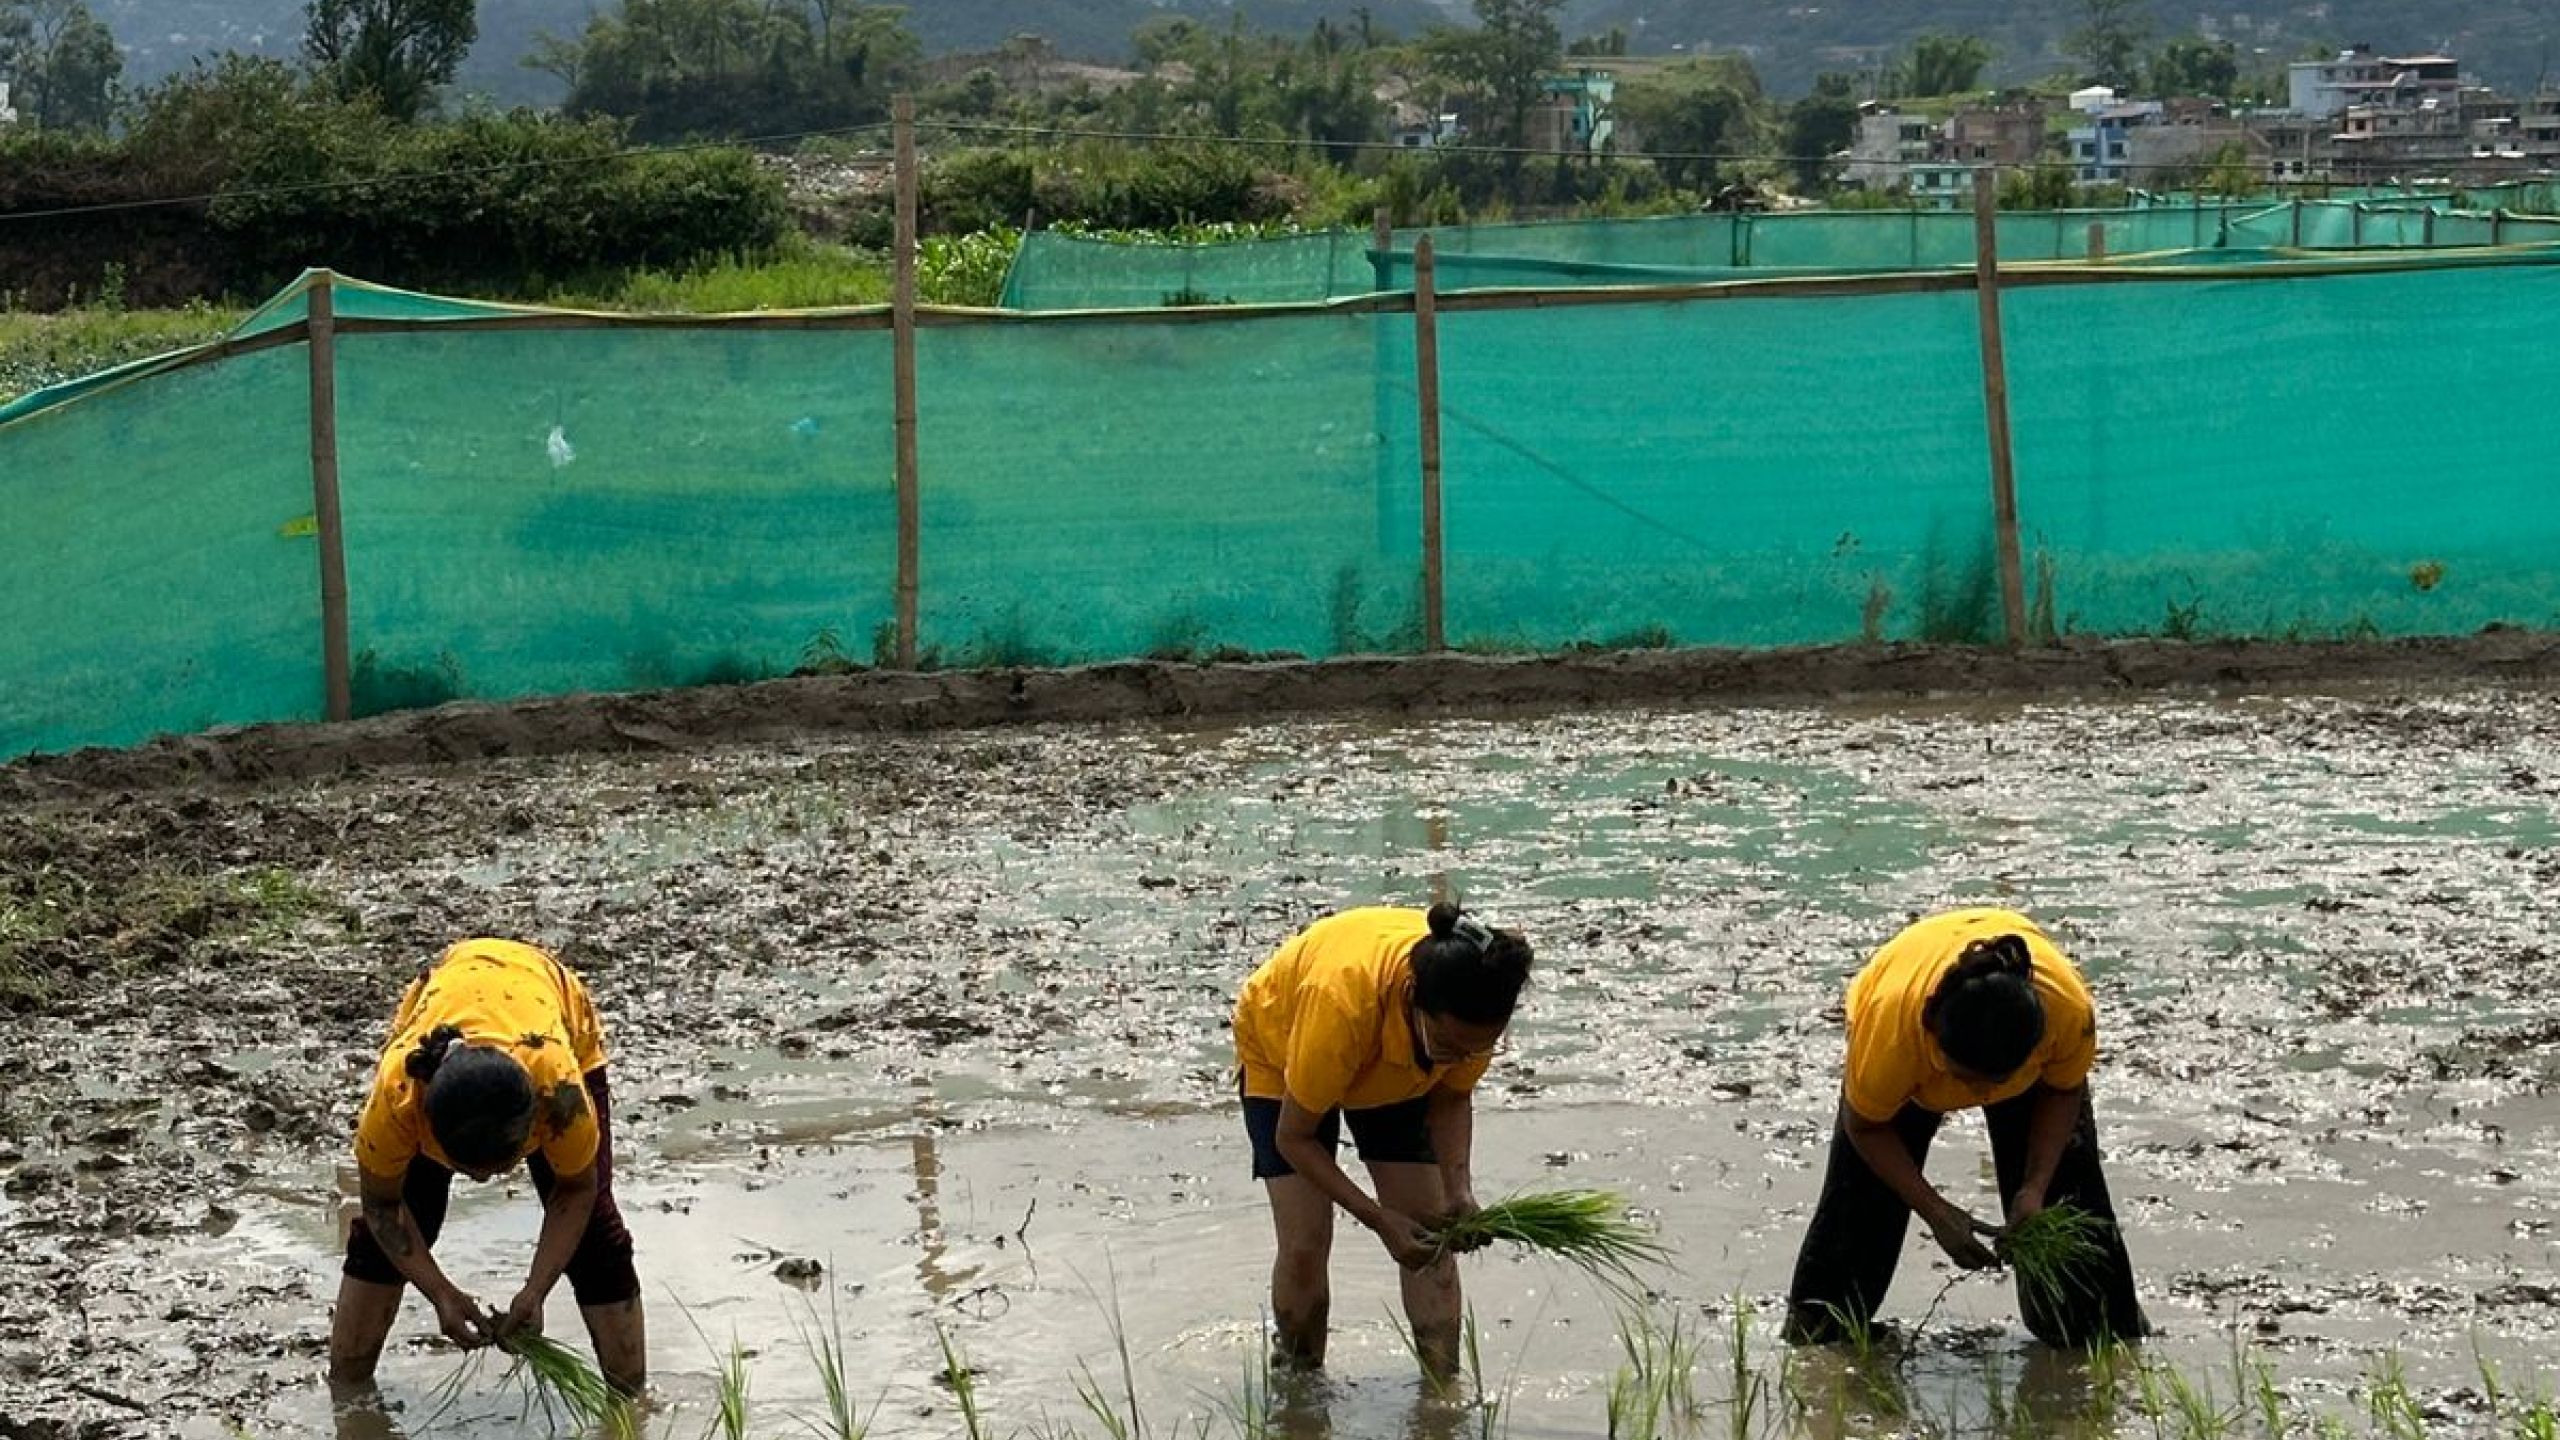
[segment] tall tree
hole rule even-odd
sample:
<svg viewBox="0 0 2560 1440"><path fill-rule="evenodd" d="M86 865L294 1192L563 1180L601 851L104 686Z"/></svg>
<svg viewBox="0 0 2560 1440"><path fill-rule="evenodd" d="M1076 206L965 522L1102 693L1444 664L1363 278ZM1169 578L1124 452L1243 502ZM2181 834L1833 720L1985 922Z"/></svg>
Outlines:
<svg viewBox="0 0 2560 1440"><path fill-rule="evenodd" d="M1482 137L1494 144L1515 147L1524 144L1529 134L1529 118L1544 94L1544 82L1563 57L1558 15L1564 0L1473 0L1478 27L1470 31L1443 29L1424 40L1429 68L1475 101L1483 113L1471 118Z"/></svg>
<svg viewBox="0 0 2560 1440"><path fill-rule="evenodd" d="M404 121L424 113L438 88L449 82L477 37L476 0L309 0L304 49L315 69L343 96L369 95L388 114Z"/></svg>
<svg viewBox="0 0 2560 1440"><path fill-rule="evenodd" d="M2231 99L2242 78L2237 48L2229 42L2217 42L2190 35L2173 38L2154 56L2150 68L2149 88L2158 96L2204 96Z"/></svg>
<svg viewBox="0 0 2560 1440"><path fill-rule="evenodd" d="M123 60L110 30L79 0L0 0L0 77L13 81L13 103L28 123L43 128L102 130L112 121Z"/></svg>
<svg viewBox="0 0 2560 1440"><path fill-rule="evenodd" d="M1978 36L1930 33L1917 38L1902 68L1900 95L1922 98L1949 95L1974 90L1993 53L1990 44Z"/></svg>
<svg viewBox="0 0 2560 1440"><path fill-rule="evenodd" d="M2150 32L2150 14L2143 0L2083 0L2083 25L2068 39L2065 51L2082 62L2087 80L2120 89L2130 89L2138 83L2142 53Z"/></svg>
<svg viewBox="0 0 2560 1440"><path fill-rule="evenodd" d="M1675 186L1708 191L1719 185L1726 159L1758 149L1762 95L1756 74L1744 58L1719 56L1696 59L1626 83L1619 94L1618 108L1666 180Z"/></svg>
<svg viewBox="0 0 2560 1440"><path fill-rule="evenodd" d="M1827 73L1819 76L1811 93L1794 103L1788 113L1785 148L1795 170L1799 188L1810 195L1827 187L1831 176L1831 157L1848 148L1855 138L1857 122L1856 80L1847 74Z"/></svg>
<svg viewBox="0 0 2560 1440"><path fill-rule="evenodd" d="M575 41L546 39L529 62L572 81L567 107L573 114L610 114L631 120L635 137L647 140L778 133L858 124L886 117L890 91L922 52L897 7L829 0L822 8L812 0L625 0L615 12L595 15Z"/></svg>

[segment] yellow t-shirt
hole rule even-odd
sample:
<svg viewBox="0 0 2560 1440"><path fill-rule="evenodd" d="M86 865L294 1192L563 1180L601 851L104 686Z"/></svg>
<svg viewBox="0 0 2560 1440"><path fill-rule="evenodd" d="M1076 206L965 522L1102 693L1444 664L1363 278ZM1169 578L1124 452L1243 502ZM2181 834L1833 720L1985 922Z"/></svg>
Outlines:
<svg viewBox="0 0 2560 1440"><path fill-rule="evenodd" d="M1941 1113L1996 1103L2020 1095L2040 1081L2056 1089L2074 1089L2085 1082L2096 1056L2094 1008L2085 984L2066 956L2026 916L2003 909L1981 908L1941 913L1915 922L1884 945L1852 981L1847 996L1848 1049L1844 1093L1851 1110L1870 1121L1889 1122L1908 1102ZM1924 1007L1969 942L2011 933L2024 939L2032 959L2032 979L2043 1005L2045 1024L2042 1041L2015 1075L1995 1086L1978 1086L1956 1078L1922 1020Z"/></svg>
<svg viewBox="0 0 2560 1440"><path fill-rule="evenodd" d="M456 944L404 994L354 1141L357 1160L365 1173L394 1180L402 1176L415 1155L452 1168L433 1135L424 1111L424 1086L406 1073L407 1057L430 1032L448 1023L461 1029L463 1043L502 1050L527 1069L536 1099L536 1115L524 1155L539 1152L560 1175L583 1174L596 1160L600 1131L584 1088L584 1075L607 1063L602 1028L587 989L578 977L540 949L510 941L476 938Z"/></svg>
<svg viewBox="0 0 2560 1440"><path fill-rule="evenodd" d="M1429 933L1424 911L1381 907L1350 910L1317 922L1283 944L1247 981L1237 1001L1233 1027L1247 1097L1293 1099L1305 1110L1370 1109L1409 1101L1443 1087L1462 1093L1474 1089L1491 1060L1482 1056L1451 1067L1430 1067L1419 1061L1407 1007L1413 983L1409 954Z"/></svg>

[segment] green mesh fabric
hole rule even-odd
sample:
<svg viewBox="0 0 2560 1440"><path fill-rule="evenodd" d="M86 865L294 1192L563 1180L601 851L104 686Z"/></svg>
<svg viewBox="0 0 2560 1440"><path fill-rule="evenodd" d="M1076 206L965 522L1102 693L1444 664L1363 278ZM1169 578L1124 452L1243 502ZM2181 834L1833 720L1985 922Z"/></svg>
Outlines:
<svg viewBox="0 0 2560 1440"><path fill-rule="evenodd" d="M0 479L9 517L0 542L0 758L262 720L317 719L324 703L308 425L309 367L301 348L282 348L88 393L0 428Z"/></svg>
<svg viewBox="0 0 2560 1440"><path fill-rule="evenodd" d="M1855 327L1833 301L1789 300L1454 313L1443 322L1449 638L1456 644L1539 649L1578 643L1775 645L1856 639L1871 623L1880 635L1956 638L1996 618L1996 593L1984 589L1991 544L1973 296L1954 294L1862 298ZM1844 408L1845 397L1883 393L1892 401Z"/></svg>
<svg viewBox="0 0 2560 1440"><path fill-rule="evenodd" d="M2398 271L2271 284L2254 280L2024 289L2007 298L2007 340L2022 527L2031 580L2046 563L2056 624L2076 630L2286 636L2465 634L2493 621L2543 627L2560 620L2560 508L2551 504L2539 427L2547 383L2530 358L2544 345L2546 303L2560 302L2560 269L2549 265Z"/></svg>
<svg viewBox="0 0 2560 1440"><path fill-rule="evenodd" d="M1283 651L1312 656L1411 647L1417 632L1419 534L1409 318L1312 313L1222 322L1118 319L924 329L919 336L922 527L920 644L946 662L989 664Z"/></svg>
<svg viewBox="0 0 2560 1440"><path fill-rule="evenodd" d="M2023 280L2007 295L2008 372L2029 583L2039 621L2057 631L2280 636L2464 634L2490 623L2560 626L2560 509L2549 504L2539 441L2547 303L2560 303L2560 246L2501 253L2162 251L2112 274L2072 267ZM795 319L457 328L426 307L414 328L340 337L338 440L359 708L728 680L873 662L894 612L896 526L889 334ZM1777 284L1689 297L1571 295L1445 310L1441 334L1449 639L1478 647L1988 638L1997 629L1975 298L1970 292L1818 296ZM1419 643L1419 473L1412 317L1315 306L1274 312L934 318L919 334L922 647L943 664L1398 651ZM0 756L318 713L322 688L304 350L293 344L93 386L1 424ZM2363 219L2426 225L2426 213L2384 205Z"/></svg>
<svg viewBox="0 0 2560 1440"><path fill-rule="evenodd" d="M340 340L340 445L357 707L363 711L463 695L490 698L762 678L811 664L873 661L875 631L893 615L896 527L889 336L884 332L682 327L353 334Z"/></svg>
<svg viewBox="0 0 2560 1440"><path fill-rule="evenodd" d="M1044 311L1153 307L1177 303L1304 303L1411 287L1413 244L1426 232L1433 238L1442 289L1614 287L1971 266L1976 245L1972 216L1956 211L1878 210L1503 223L1397 231L1392 252L1373 258L1366 237L1346 232L1219 245L1141 245L1039 233L1027 237L1008 275L1004 301L1010 308ZM2318 201L2184 199L2111 210L2004 212L1997 219L1997 246L2007 264L2088 260L2093 228L2110 261L2259 264L2283 249L2357 250L2541 244L2560 238L2560 218L2534 214L2560 203L2554 185L2538 183L2459 192L2357 191Z"/></svg>
<svg viewBox="0 0 2560 1440"><path fill-rule="evenodd" d="M1037 230L1025 236L1008 272L1000 304L1009 309L1036 311L1150 308L1181 304L1243 304L1290 303L1369 293L1376 289L1367 238L1340 231L1211 245L1132 244Z"/></svg>

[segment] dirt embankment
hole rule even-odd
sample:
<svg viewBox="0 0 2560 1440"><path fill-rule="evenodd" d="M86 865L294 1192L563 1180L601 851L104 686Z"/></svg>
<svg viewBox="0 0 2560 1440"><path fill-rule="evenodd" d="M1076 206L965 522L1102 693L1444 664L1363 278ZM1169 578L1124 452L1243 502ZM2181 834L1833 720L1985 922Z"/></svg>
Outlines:
<svg viewBox="0 0 2560 1440"><path fill-rule="evenodd" d="M2560 680L2560 635L2496 630L2471 637L2361 642L2084 641L2020 652L1956 646L1859 645L1754 651L1692 649L1509 658L1453 655L1222 665L1138 661L1071 668L797 678L750 685L449 706L335 726L261 726L157 741L132 749L33 758L0 768L0 801L197 782L290 780L394 766L546 755L686 749L832 732L896 733L1048 721L1247 718L1314 713L1494 712L1616 705L1723 703L1950 694L1998 695L2385 684L2406 685Z"/></svg>

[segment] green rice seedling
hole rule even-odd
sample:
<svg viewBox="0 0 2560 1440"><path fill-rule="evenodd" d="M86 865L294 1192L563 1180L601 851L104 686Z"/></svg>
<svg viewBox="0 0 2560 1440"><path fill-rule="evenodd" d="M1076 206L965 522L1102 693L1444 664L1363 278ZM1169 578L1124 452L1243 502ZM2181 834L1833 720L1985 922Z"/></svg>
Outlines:
<svg viewBox="0 0 2560 1440"><path fill-rule="evenodd" d="M2387 1354L2377 1361L2369 1373L2366 1388L2367 1413L2374 1429L2389 1440L2423 1440L2429 1431L2429 1420L2409 1389L2397 1352Z"/></svg>
<svg viewBox="0 0 2560 1440"><path fill-rule="evenodd" d="M1884 1338L1871 1317L1855 1315L1835 1305L1825 1306L1839 1330L1861 1401L1879 1418L1904 1418L1908 1411L1907 1397L1899 1384L1898 1364L1885 1353Z"/></svg>
<svg viewBox="0 0 2560 1440"><path fill-rule="evenodd" d="M2139 1362L2124 1345L2110 1340L2101 1340L2086 1347L2086 1363L2089 1380L2089 1396L2084 1418L2101 1434L2115 1433L2124 1384L2126 1366L2129 1362L2138 1366Z"/></svg>
<svg viewBox="0 0 2560 1440"><path fill-rule="evenodd" d="M1732 1299L1727 1331L1730 1434L1733 1440L1749 1440L1757 1433L1758 1419L1767 1391L1767 1379L1759 1373L1751 1354L1751 1328L1756 1310L1748 1297L1737 1293Z"/></svg>
<svg viewBox="0 0 2560 1440"><path fill-rule="evenodd" d="M950 1387L961 1410L966 1440L987 1440L987 1433L977 1401L974 1372L947 1330L937 1322L934 1331L945 1362L942 1379Z"/></svg>
<svg viewBox="0 0 2560 1440"><path fill-rule="evenodd" d="M1274 1405L1272 1348L1267 1339L1268 1320L1257 1330L1256 1343L1249 1347L1244 1358L1242 1379L1235 1392L1219 1400L1237 1440L1277 1440L1273 1420Z"/></svg>
<svg viewBox="0 0 2560 1440"><path fill-rule="evenodd" d="M2083 1291L2106 1261L2110 1222L2074 1204L2063 1202L2048 1207L2006 1229L1995 1244L1995 1253L2015 1271L2030 1303L2050 1313L2062 1310L2073 1296Z"/></svg>
<svg viewBox="0 0 2560 1440"><path fill-rule="evenodd" d="M2265 1440L2282 1440L2286 1432L2282 1395L2277 1386L2273 1367L2264 1358L2251 1354L2245 1341L2235 1331L2232 1348L2232 1367L2236 1394L2244 1398L2245 1409L2253 1415Z"/></svg>
<svg viewBox="0 0 2560 1440"><path fill-rule="evenodd" d="M750 1379L747 1350L734 1336L727 1351L716 1356L716 1401L711 1424L706 1429L706 1436L726 1440L750 1440Z"/></svg>
<svg viewBox="0 0 2560 1440"><path fill-rule="evenodd" d="M500 1341L498 1348L513 1360L505 1379L524 1390L529 1409L538 1407L556 1430L564 1419L570 1429L589 1430L606 1428L620 1408L620 1397L593 1362L561 1343L537 1332L519 1331Z"/></svg>
<svg viewBox="0 0 2560 1440"><path fill-rule="evenodd" d="M1639 1293L1643 1287L1638 1267L1667 1263L1671 1252L1652 1229L1630 1218L1625 1200L1613 1192L1591 1189L1521 1193L1438 1226L1432 1233L1444 1253L1497 1241L1511 1243L1565 1261L1622 1294Z"/></svg>
<svg viewBox="0 0 2560 1440"><path fill-rule="evenodd" d="M2227 1406L2216 1396L2209 1380L2200 1384L2172 1366L2163 1365L2174 1433L2180 1440L2223 1440L2230 1435L2245 1410L2245 1403L2237 1402Z"/></svg>
<svg viewBox="0 0 2560 1440"><path fill-rule="evenodd" d="M827 1314L822 1325L813 1302L808 1302L806 1322L795 1322L800 1341L818 1378L825 1408L819 1418L802 1417L802 1423L822 1440L865 1440L880 1403L875 1400L870 1415L861 1415L851 1394L849 1352L836 1296L831 1289Z"/></svg>
<svg viewBox="0 0 2560 1440"><path fill-rule="evenodd" d="M1624 1360L1614 1374L1606 1405L1610 1435L1628 1440L1654 1440L1693 1429L1699 1410L1693 1382L1698 1346L1679 1312L1673 1312L1668 1330L1661 1326L1650 1311L1634 1310L1622 1313L1616 1326Z"/></svg>
<svg viewBox="0 0 2560 1440"><path fill-rule="evenodd" d="M2550 1400L2538 1397L2521 1403L2513 1420L2511 1431L2514 1440L2560 1440L2560 1412L2556 1412Z"/></svg>

